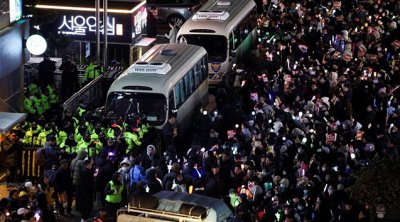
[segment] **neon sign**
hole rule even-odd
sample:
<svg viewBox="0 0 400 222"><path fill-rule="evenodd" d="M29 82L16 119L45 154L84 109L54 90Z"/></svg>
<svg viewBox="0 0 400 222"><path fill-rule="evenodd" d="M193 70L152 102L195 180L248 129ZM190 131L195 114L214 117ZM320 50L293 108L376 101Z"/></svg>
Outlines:
<svg viewBox="0 0 400 222"><path fill-rule="evenodd" d="M141 34L142 34L142 30L147 26L147 12L145 9L145 7L140 8L137 13L132 16L132 29L131 38L134 39Z"/></svg>
<svg viewBox="0 0 400 222"><path fill-rule="evenodd" d="M94 16L72 15L64 15L62 20L62 24L58 26L58 32L59 34L79 36L84 36L90 33L96 33L96 17ZM120 36L124 35L123 30L123 24L117 24L115 17L107 17L107 35L112 36ZM104 32L104 25L102 21L100 21L99 24L100 25L99 30L102 35Z"/></svg>
<svg viewBox="0 0 400 222"><path fill-rule="evenodd" d="M22 16L22 0L11 0L9 1L10 17L10 22L18 21Z"/></svg>

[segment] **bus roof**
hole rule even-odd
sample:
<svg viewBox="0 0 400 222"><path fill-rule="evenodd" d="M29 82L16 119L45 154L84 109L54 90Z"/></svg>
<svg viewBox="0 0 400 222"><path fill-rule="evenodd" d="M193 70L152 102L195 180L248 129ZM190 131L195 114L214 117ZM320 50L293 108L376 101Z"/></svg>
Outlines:
<svg viewBox="0 0 400 222"><path fill-rule="evenodd" d="M126 91L131 92L146 90L150 93L160 93L167 94L173 83L178 81L188 70L192 68L194 61L196 62L206 55L205 49L199 46L187 44L160 44L154 46L142 56L143 57L133 64L116 79L110 87L107 93L118 91ZM143 88L143 86L148 88Z"/></svg>
<svg viewBox="0 0 400 222"><path fill-rule="evenodd" d="M179 31L178 36L184 34L200 34L219 35L223 35L227 36L232 29L250 12L256 7L254 0L209 0L189 19L183 24ZM208 18L215 18L213 19L207 19L207 15L208 12L210 15ZM216 14L220 14L220 16L215 16ZM208 31L212 30L216 32Z"/></svg>
<svg viewBox="0 0 400 222"><path fill-rule="evenodd" d="M233 214L229 207L220 199L210 197L201 195L169 191L160 191L151 196L141 195L133 195L128 206L128 213L142 213L154 218L160 218L160 221L171 221L166 218L173 218L175 222L180 218L184 218L184 221L200 221L205 222L224 221L233 216ZM161 220L162 217L165 220Z"/></svg>

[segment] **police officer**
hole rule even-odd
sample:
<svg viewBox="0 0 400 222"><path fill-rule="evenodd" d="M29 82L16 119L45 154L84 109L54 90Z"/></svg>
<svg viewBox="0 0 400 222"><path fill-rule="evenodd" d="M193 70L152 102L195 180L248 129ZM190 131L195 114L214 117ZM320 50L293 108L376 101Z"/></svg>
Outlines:
<svg viewBox="0 0 400 222"><path fill-rule="evenodd" d="M34 107L34 102L29 98L25 96L24 99L24 108L25 112L26 112L31 115L35 115L36 113L36 109Z"/></svg>
<svg viewBox="0 0 400 222"><path fill-rule="evenodd" d="M79 105L79 107L77 109L77 113L78 117L83 117L86 113L86 106L83 100L80 100Z"/></svg>
<svg viewBox="0 0 400 222"><path fill-rule="evenodd" d="M38 136L41 131L42 127L35 122L32 122L31 126L25 133L24 137L22 141L24 144L35 145L39 145L39 143Z"/></svg>
<svg viewBox="0 0 400 222"><path fill-rule="evenodd" d="M76 153L77 153L77 143L74 138L74 134L72 133L70 133L64 142L60 144L60 148L62 148L65 152L69 154Z"/></svg>
<svg viewBox="0 0 400 222"><path fill-rule="evenodd" d="M39 93L39 87L36 85L38 84L36 84L32 82L32 84L31 82L28 86L28 92L31 94L35 94Z"/></svg>
<svg viewBox="0 0 400 222"><path fill-rule="evenodd" d="M122 127L118 125L117 121L116 120L112 120L110 126L107 130L106 134L107 138L108 138L114 139L119 136L122 130Z"/></svg>
<svg viewBox="0 0 400 222"><path fill-rule="evenodd" d="M43 111L45 112L49 110L50 110L50 102L48 98L44 93L40 93L40 99L39 97L42 107L43 107Z"/></svg>
<svg viewBox="0 0 400 222"><path fill-rule="evenodd" d="M48 135L52 134L53 132L53 131L49 123L46 123L44 129L40 132L38 136L38 140L39 144L37 145L43 146L45 143Z"/></svg>
<svg viewBox="0 0 400 222"><path fill-rule="evenodd" d="M126 152L127 154L131 152L134 148L138 148L141 146L142 142L141 142L139 137L137 133L132 127L128 125L126 128L124 134L123 132L124 138L128 146Z"/></svg>
<svg viewBox="0 0 400 222"><path fill-rule="evenodd" d="M29 97L33 104L36 111L37 116L41 116L44 112L43 106L42 105L42 101L35 95L37 94L31 94L30 97Z"/></svg>
<svg viewBox="0 0 400 222"><path fill-rule="evenodd" d="M101 123L99 122L97 122L94 127L94 129L91 134L91 139L92 141L96 141L98 143L103 143L100 140L100 135L105 133L103 133L103 128L101 127Z"/></svg>
<svg viewBox="0 0 400 222"><path fill-rule="evenodd" d="M49 101L51 105L52 106L56 105L58 102L58 96L55 91L54 87L51 85L47 85L46 89L48 98L49 98Z"/></svg>
<svg viewBox="0 0 400 222"><path fill-rule="evenodd" d="M99 152L99 150L102 145L96 145L99 143L91 140L91 136L88 131L83 137L83 138L77 145L77 151L84 150L88 153L88 157L95 157Z"/></svg>
<svg viewBox="0 0 400 222"><path fill-rule="evenodd" d="M79 143L82 139L84 135L88 132L87 126L85 124L81 124L75 129L75 133L74 137L76 142Z"/></svg>
<svg viewBox="0 0 400 222"><path fill-rule="evenodd" d="M106 199L105 197L107 208L109 215L113 215L115 218L117 210L121 207L122 199L122 195L124 187L122 182L122 178L120 174L121 173L115 172L112 177L111 181L108 182L105 189Z"/></svg>
<svg viewBox="0 0 400 222"><path fill-rule="evenodd" d="M65 140L68 138L68 134L67 130L68 130L70 124L71 124L70 122L66 122L61 130L58 131L57 142L57 143L61 148L61 144L65 144Z"/></svg>
<svg viewBox="0 0 400 222"><path fill-rule="evenodd" d="M142 122L142 120L139 116L138 118L137 116L136 121L138 133L140 139L143 139L144 135L148 133L148 127L149 127L147 123Z"/></svg>
<svg viewBox="0 0 400 222"><path fill-rule="evenodd" d="M100 70L98 66L97 61L93 61L86 67L84 77L85 82L89 82L98 77L100 73Z"/></svg>

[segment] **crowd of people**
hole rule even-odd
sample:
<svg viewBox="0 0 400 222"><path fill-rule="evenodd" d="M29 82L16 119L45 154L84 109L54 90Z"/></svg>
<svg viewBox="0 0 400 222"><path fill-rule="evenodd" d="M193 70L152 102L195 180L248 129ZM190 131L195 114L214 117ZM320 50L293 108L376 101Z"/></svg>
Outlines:
<svg viewBox="0 0 400 222"><path fill-rule="evenodd" d="M182 132L177 132L175 117L171 115L160 136L140 117L111 119L105 114L87 111L83 104L74 112L66 110L62 119L51 121L41 118L29 122L14 130L12 139L17 142L43 147L36 155L42 177L37 181L27 182L21 189L10 191L10 197L1 200L0 211L15 221L31 221L37 211L44 221L55 221L53 202L58 216L70 216L72 207L76 207L83 222L89 219L95 203L100 211L99 221L115 220L115 212L127 203L132 194L153 194L162 190L200 194L223 199L234 213L233 221L241 222L254 221L370 221L369 203L358 203L346 189L354 183L354 172L370 163L375 154L392 159L398 158L400 138L399 70L400 44L398 27L400 6L399 1L349 1L305 0L301 1L273 1L267 5L257 2L259 11L258 28L259 44L252 52L252 56L236 66L233 73L216 88L216 109L212 113L202 109L193 116L193 137L189 147L182 146L177 139Z"/></svg>

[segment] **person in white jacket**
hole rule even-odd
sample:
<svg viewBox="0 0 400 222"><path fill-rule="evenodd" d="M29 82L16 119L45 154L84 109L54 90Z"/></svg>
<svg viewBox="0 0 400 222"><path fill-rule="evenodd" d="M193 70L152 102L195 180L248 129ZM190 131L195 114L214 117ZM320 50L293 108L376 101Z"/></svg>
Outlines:
<svg viewBox="0 0 400 222"><path fill-rule="evenodd" d="M169 25L171 29L170 30L169 34L165 34L165 37L168 38L170 43L176 43L176 39L178 30L177 29L173 23L171 22L170 21Z"/></svg>

